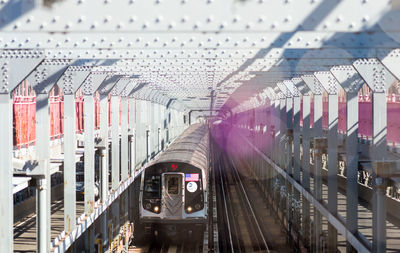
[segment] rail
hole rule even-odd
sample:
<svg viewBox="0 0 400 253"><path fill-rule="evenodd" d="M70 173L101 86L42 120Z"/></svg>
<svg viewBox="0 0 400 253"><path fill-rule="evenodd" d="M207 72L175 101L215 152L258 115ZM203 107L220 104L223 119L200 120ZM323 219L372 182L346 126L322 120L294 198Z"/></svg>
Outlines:
<svg viewBox="0 0 400 253"><path fill-rule="evenodd" d="M241 178L233 161L222 154L218 167L219 177L221 188L223 207L223 211L224 217L219 217L222 218L224 223L226 219L227 234L229 238L229 244L226 249L227 251L236 252L245 252L247 247L251 245L245 243L251 243L252 248L258 251L270 252L268 244L261 226L248 195ZM236 212L240 213L244 219L242 223L236 214ZM222 168L222 164L226 165L224 171ZM246 224L245 228L241 225ZM234 204L239 202L239 205ZM228 169L230 172L228 175Z"/></svg>

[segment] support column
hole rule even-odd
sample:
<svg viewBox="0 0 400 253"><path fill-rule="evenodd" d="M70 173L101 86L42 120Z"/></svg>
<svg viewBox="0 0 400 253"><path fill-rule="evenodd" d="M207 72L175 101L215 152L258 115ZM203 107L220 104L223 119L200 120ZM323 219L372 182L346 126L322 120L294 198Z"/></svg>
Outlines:
<svg viewBox="0 0 400 253"><path fill-rule="evenodd" d="M384 160L387 159L387 143L386 139L387 127L387 110L386 93L384 92L373 92L372 111L372 142L373 146L371 154L374 161ZM386 188L385 179L380 177L373 172L373 189L375 192L373 198L373 225L375 225L375 233L373 239L373 249L378 253L386 252Z"/></svg>
<svg viewBox="0 0 400 253"><path fill-rule="evenodd" d="M121 88L121 86L124 86L121 93L121 181L124 182L128 179L129 175L129 156L130 144L132 140L132 135L129 135L128 115L128 98L129 93L133 90L135 84L128 79L124 79L119 82L117 88ZM120 218L122 226L126 224L129 220L128 214L129 206L129 187L120 197L121 202L120 215L123 218ZM130 115L129 116L133 116L129 111ZM133 109L130 106L129 109Z"/></svg>
<svg viewBox="0 0 400 253"><path fill-rule="evenodd" d="M286 116L287 132L286 130L287 138L287 148L286 153L288 156L288 163L286 169L289 176L293 177L296 165L297 170L296 174L299 180L299 154L299 132L297 132L297 148L296 145L293 148L294 136L294 126L293 122L294 110L296 106L297 114L300 108L299 99L299 94L296 87L294 85L290 80L286 80L281 83L277 83L278 86L286 96L286 100L287 106L286 110L287 112ZM299 193L294 190L292 185L286 180L287 196L287 205L289 230L289 236L292 232L292 226L297 226L295 219L298 217L295 213L294 207L294 203L297 203L299 198ZM297 164L295 164L295 156L294 151L298 151L297 158ZM296 100L296 105L294 103Z"/></svg>
<svg viewBox="0 0 400 253"><path fill-rule="evenodd" d="M135 107L135 103L136 103L134 98L129 98L129 128L130 144L129 142L130 148L130 159L129 157L130 163L129 172L130 176L135 177L136 154L135 147L136 138L135 131L135 112L136 108Z"/></svg>
<svg viewBox="0 0 400 253"><path fill-rule="evenodd" d="M322 137L322 109L323 105L322 100L322 94L314 94L314 151L315 155L314 164L314 195L316 199L321 202L322 200L322 146L319 150L317 147L319 139L317 139ZM314 222L315 242L315 246L317 253L321 249L320 238L322 234L322 216L316 208L314 208Z"/></svg>
<svg viewBox="0 0 400 253"><path fill-rule="evenodd" d="M302 184L305 190L310 191L310 100L310 94L311 92L309 88L301 78L293 78L292 81L298 90L302 94L303 106L302 111L303 115L302 140ZM302 209L301 232L304 246L309 249L310 245L310 204L303 194L302 201Z"/></svg>
<svg viewBox="0 0 400 253"><path fill-rule="evenodd" d="M357 234L358 228L358 181L357 177L358 171L358 98L358 92L364 83L360 77L352 66L338 66L332 68L331 72L338 81L339 83L346 92L346 146L345 144L346 152L346 225L349 231L354 234ZM347 242L347 252L355 252L355 249Z"/></svg>
<svg viewBox="0 0 400 253"><path fill-rule="evenodd" d="M127 85L130 81L130 79L123 77L118 80L114 87L111 91L111 124L112 154L112 191L116 191L119 187L121 182L121 169L125 171L123 176L127 176L127 169L128 164L127 151L128 146L127 141L127 133L128 129L127 120L127 101L125 97L125 101L120 103L119 95L123 93ZM115 200L112 206L112 214L113 236L115 236L119 231L121 223L120 206L120 200L124 198L122 197ZM123 109L123 113L121 110L121 117L126 119L120 122L125 124L125 126L121 126L121 130L124 130L125 137L121 131L121 141L120 140L120 126L119 122L120 114L120 104ZM123 151L124 153L123 161L119 153ZM120 146L124 143L125 147ZM126 94L123 96L126 97ZM124 138L126 140L122 140Z"/></svg>
<svg viewBox="0 0 400 253"><path fill-rule="evenodd" d="M320 148L323 143L322 132L322 110L323 106L322 99L322 89L321 85L317 79L312 75L303 75L302 78L313 93L314 95L314 158L314 196L316 200L322 202L322 149L317 149L318 144ZM322 224L322 216L320 212L314 207L314 250L318 253L321 249Z"/></svg>
<svg viewBox="0 0 400 253"><path fill-rule="evenodd" d="M274 120L273 125L274 123L273 136L273 146L274 144L273 151L273 158L276 164L279 164L279 155L280 149L279 151L280 131L281 128L280 123L281 125L280 118L280 99L278 95L277 96L274 102Z"/></svg>
<svg viewBox="0 0 400 253"><path fill-rule="evenodd" d="M285 168L285 157L284 155L286 151L284 145L283 141L284 139L284 135L286 132L286 100L282 92L280 90L279 94L280 98L279 106L280 104L280 114L279 116L280 128L278 140L279 146L278 157L278 161L281 168ZM284 181L281 176L278 175L279 181L278 179L279 185L278 184L279 190L279 194L277 200L277 208L280 209L281 207L282 192L283 188L281 185L285 182ZM285 192L286 194L286 190L285 188Z"/></svg>
<svg viewBox="0 0 400 253"><path fill-rule="evenodd" d="M13 156L12 152L13 148L13 119L12 100L9 92L5 93L0 93L0 112L3 118L0 127L0 137L1 141L0 150L0 169L1 173L0 182L0 202L2 206L0 209L0 252L13 252L13 206L14 208L13 199L13 186L12 182L13 172L13 165L12 160Z"/></svg>
<svg viewBox="0 0 400 253"><path fill-rule="evenodd" d="M108 153L109 155L108 148L108 141L109 137L108 133L109 125L108 121L109 115L108 104L108 100L107 96L101 96L100 99L100 134L102 141L102 149L101 154L102 152L101 167L101 181L100 185L101 191L101 197L103 204L108 198L109 185L108 178L108 159Z"/></svg>
<svg viewBox="0 0 400 253"><path fill-rule="evenodd" d="M89 215L94 212L94 206L95 198L94 194L95 180L94 156L95 151L94 138L94 100L93 96L85 96L84 99L84 140L85 144L84 153L84 173L85 177L84 179L85 193L84 197L85 203L85 214Z"/></svg>
<svg viewBox="0 0 400 253"><path fill-rule="evenodd" d="M331 73L323 71L325 72L316 72L315 75L322 85L328 94L328 164L328 209L330 213L336 216L337 215L338 195L338 181L337 177L338 173L338 159L337 161L338 154L337 150L338 146L338 92L339 84ZM337 253L337 230L328 222L328 251L332 253Z"/></svg>
<svg viewBox="0 0 400 253"><path fill-rule="evenodd" d="M127 97L123 96L122 98L121 96L121 181L124 181L128 179L129 165L129 161L128 156L129 152L128 133L128 101Z"/></svg>
<svg viewBox="0 0 400 253"><path fill-rule="evenodd" d="M111 142L112 162L111 169L112 191L117 190L119 186L120 182L120 158L119 154L120 154L119 150L120 146L119 129L119 97L115 95L111 95ZM119 217L120 213L119 201L118 199L113 202L112 208L112 220L108 220L112 222L113 228L112 236L117 235L113 232L119 231L120 223ZM114 238L110 238L111 241Z"/></svg>
<svg viewBox="0 0 400 253"><path fill-rule="evenodd" d="M303 152L302 157L302 184L305 190L311 193L310 184L310 107L311 99L309 93L304 93L303 98L303 120L302 143L302 148ZM308 200L303 196L302 201L303 201L302 206L302 234L304 241L304 245L309 248L310 244L310 204Z"/></svg>
<svg viewBox="0 0 400 253"><path fill-rule="evenodd" d="M358 230L358 175L358 120L358 110L359 112L358 103L358 93L351 93L347 93L346 108L346 118L347 122L346 127L346 151L347 155L346 162L347 160L346 168L346 198L347 202L346 217L346 224L349 230L354 234L356 234ZM353 251L352 246L349 243L347 246L348 251Z"/></svg>
<svg viewBox="0 0 400 253"><path fill-rule="evenodd" d="M64 95L64 228L67 233L71 233L75 229L76 225L76 153L76 147L75 128L76 124L75 99L75 94Z"/></svg>
<svg viewBox="0 0 400 253"><path fill-rule="evenodd" d="M94 208L95 198L94 194L95 180L95 166L94 159L95 154L94 133L94 100L93 96L89 95L85 95L84 100L84 188L85 192L84 197L85 214L88 216L94 212ZM86 250L91 253L94 252L94 228L92 227L87 230L86 235Z"/></svg>
<svg viewBox="0 0 400 253"><path fill-rule="evenodd" d="M37 214L36 218L37 224L37 252L47 252L50 250L51 220L51 195L50 162L50 126L49 103L48 93L63 74L67 68L70 62L69 60L45 60L31 72L27 79L32 86L36 93L36 159L38 162L38 166L27 170L27 175L31 176L37 180L36 198L36 206Z"/></svg>
<svg viewBox="0 0 400 253"><path fill-rule="evenodd" d="M106 78L101 84L99 88L97 89L100 93L100 133L101 143L99 144L101 151L101 166L100 173L101 177L100 182L100 197L103 204L108 200L109 194L109 132L109 108L108 95L111 90L120 77L118 76L112 76ZM108 219L109 211L107 210L102 214L101 226L101 230L103 246L103 250L106 251L109 249L110 241L113 238L109 238L109 234Z"/></svg>
<svg viewBox="0 0 400 253"><path fill-rule="evenodd" d="M140 100L136 100L135 102L136 106L135 115L135 140L136 138L135 147L135 157L136 157L134 165L136 172L136 167L137 165L141 165L143 161L144 152L143 151L146 142L145 138L143 138L145 131L143 128L142 123L142 101Z"/></svg>
<svg viewBox="0 0 400 253"><path fill-rule="evenodd" d="M37 177L37 188L36 192L37 200L37 234L38 238L37 243L37 251L41 253L46 253L50 251L51 213L51 191L50 168L50 122L48 93L37 93L36 96L36 158L38 161L38 165L43 174Z"/></svg>
<svg viewBox="0 0 400 253"><path fill-rule="evenodd" d="M293 155L293 179L300 183L300 109L301 103L300 93L292 80L287 80L283 82L289 90L293 95ZM299 233L301 228L300 219L300 193L295 189L293 189L293 210L294 214L293 219L293 225L295 229L296 233Z"/></svg>
<svg viewBox="0 0 400 253"><path fill-rule="evenodd" d="M112 155L112 176L111 174L112 180L112 190L116 190L118 188L120 180L119 181L120 175L120 165L119 148L120 144L119 131L119 97L115 95L111 96L111 135L112 141L111 145L112 151L111 149Z"/></svg>
<svg viewBox="0 0 400 253"><path fill-rule="evenodd" d="M281 91L280 102L280 118L279 116L280 121L280 125L279 140L278 138L280 148L279 160L280 167L283 168L285 167L285 156L283 155L285 151L282 141L283 141L284 135L286 132L286 126L285 122L286 116L286 100L282 92Z"/></svg>

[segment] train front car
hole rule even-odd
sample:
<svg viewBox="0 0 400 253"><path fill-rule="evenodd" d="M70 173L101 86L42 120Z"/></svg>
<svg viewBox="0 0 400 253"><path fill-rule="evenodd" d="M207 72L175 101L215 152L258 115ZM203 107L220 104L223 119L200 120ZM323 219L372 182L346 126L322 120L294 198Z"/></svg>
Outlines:
<svg viewBox="0 0 400 253"><path fill-rule="evenodd" d="M145 169L141 178L140 199L140 221L147 234L161 232L170 237L185 233L201 232L204 228L207 221L207 186L209 151L209 133L207 125L201 124L196 124L191 126L155 161L150 166Z"/></svg>

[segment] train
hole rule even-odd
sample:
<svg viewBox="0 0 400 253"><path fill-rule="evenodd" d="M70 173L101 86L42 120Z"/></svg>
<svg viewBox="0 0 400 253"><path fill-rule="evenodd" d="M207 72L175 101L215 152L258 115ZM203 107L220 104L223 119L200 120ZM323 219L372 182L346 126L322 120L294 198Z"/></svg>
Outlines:
<svg viewBox="0 0 400 253"><path fill-rule="evenodd" d="M207 208L209 161L209 129L207 124L198 123L190 126L158 157L146 167L142 173L141 177L139 199L139 224L137 228L146 235L152 234L153 235L163 234L169 237L177 237L183 233L186 235L191 234L200 233L204 230L207 223Z"/></svg>

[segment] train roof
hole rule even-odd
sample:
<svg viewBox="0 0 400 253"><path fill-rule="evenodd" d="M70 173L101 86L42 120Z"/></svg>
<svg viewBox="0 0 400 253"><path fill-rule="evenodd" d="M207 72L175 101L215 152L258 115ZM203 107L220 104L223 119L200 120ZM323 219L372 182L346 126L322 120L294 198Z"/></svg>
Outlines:
<svg viewBox="0 0 400 253"><path fill-rule="evenodd" d="M161 154L159 158L150 165L152 166L156 164L167 162L177 162L186 163L192 165L201 169L207 169L208 165L209 133L208 127L206 124L198 123L190 126L171 144L165 152Z"/></svg>

